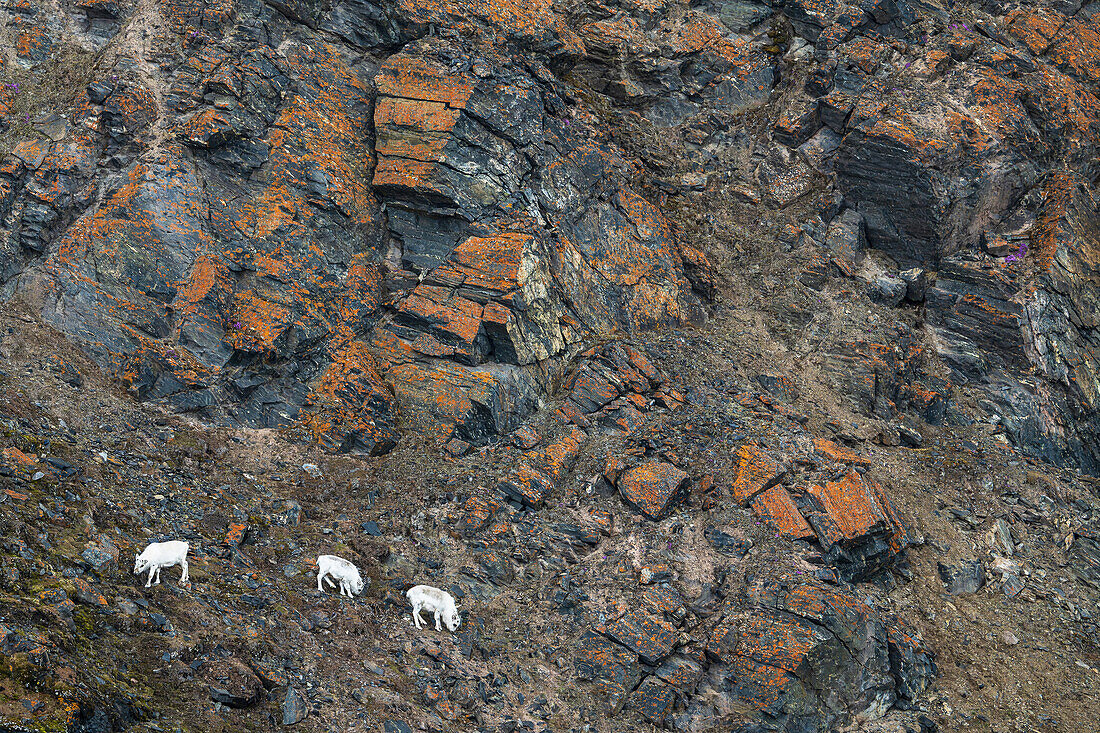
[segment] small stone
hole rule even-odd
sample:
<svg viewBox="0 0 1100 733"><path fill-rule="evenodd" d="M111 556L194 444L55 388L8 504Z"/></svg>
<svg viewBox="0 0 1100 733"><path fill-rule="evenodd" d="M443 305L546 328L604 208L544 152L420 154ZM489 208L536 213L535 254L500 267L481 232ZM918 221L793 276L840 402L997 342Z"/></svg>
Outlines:
<svg viewBox="0 0 1100 733"><path fill-rule="evenodd" d="M456 458L467 454L471 450L471 445L467 442L456 438L449 441L444 447L444 451L449 455Z"/></svg>
<svg viewBox="0 0 1100 733"><path fill-rule="evenodd" d="M953 595L970 594L975 593L985 585L986 575L981 563L975 560L963 563L956 566L949 566L938 562L938 572L949 594Z"/></svg>
<svg viewBox="0 0 1100 733"><path fill-rule="evenodd" d="M382 535L381 529L376 521L370 520L362 523L361 527L368 536L378 537Z"/></svg>
<svg viewBox="0 0 1100 733"><path fill-rule="evenodd" d="M905 300L914 303L919 303L924 302L928 287L928 276L926 271L921 268L910 268L899 273L900 279L906 283L906 289Z"/></svg>
<svg viewBox="0 0 1100 733"><path fill-rule="evenodd" d="M903 424L899 424L895 426L901 441L905 446L916 448L920 447L923 443L923 437L919 431L912 427Z"/></svg>
<svg viewBox="0 0 1100 733"><path fill-rule="evenodd" d="M900 304L905 298L907 291L907 284L900 279L884 276L879 276L869 285L871 298L876 301L892 307Z"/></svg>
<svg viewBox="0 0 1100 733"><path fill-rule="evenodd" d="M282 704L283 724L287 726L296 724L300 722L307 716L309 711L308 702L295 688L289 687Z"/></svg>
<svg viewBox="0 0 1100 733"><path fill-rule="evenodd" d="M1013 633L1009 631L1005 631L1002 636L1002 639L1005 644L1010 646L1014 646L1018 644L1019 640Z"/></svg>
<svg viewBox="0 0 1100 733"><path fill-rule="evenodd" d="M302 464L301 469L311 477L316 479L317 478L321 478L322 473L318 466L314 464Z"/></svg>
<svg viewBox="0 0 1100 733"><path fill-rule="evenodd" d="M1006 597L1013 598L1021 593L1026 585L1020 576L1013 574L1006 574L1002 580L1002 589Z"/></svg>
<svg viewBox="0 0 1100 733"><path fill-rule="evenodd" d="M1008 522L1002 518L997 518L994 522L987 538L987 542L994 550L998 550L1004 555L1010 557L1014 554L1015 548Z"/></svg>
<svg viewBox="0 0 1100 733"><path fill-rule="evenodd" d="M619 492L625 501L650 519L656 520L665 515L669 509L686 497L689 477L687 473L667 463L654 461L630 470L622 475L618 483Z"/></svg>

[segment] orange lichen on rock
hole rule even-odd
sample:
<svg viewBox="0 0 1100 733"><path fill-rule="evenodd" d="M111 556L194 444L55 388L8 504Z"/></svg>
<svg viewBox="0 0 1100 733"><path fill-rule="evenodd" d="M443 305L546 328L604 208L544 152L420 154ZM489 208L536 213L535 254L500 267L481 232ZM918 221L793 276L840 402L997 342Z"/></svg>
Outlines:
<svg viewBox="0 0 1100 733"><path fill-rule="evenodd" d="M676 631L670 624L640 609L636 608L629 611L621 617L607 624L607 635L638 654L643 660L650 664L656 664L671 652L676 640Z"/></svg>
<svg viewBox="0 0 1100 733"><path fill-rule="evenodd" d="M261 298L251 291L243 291L236 294L233 302L230 329L227 337L234 348L240 351L260 352L273 350L277 339L285 332L290 323L288 309L281 305Z"/></svg>
<svg viewBox="0 0 1100 733"><path fill-rule="evenodd" d="M526 465L522 465L506 479L498 483L497 490L507 499L535 509L542 507L545 500L553 490L554 484L551 478L546 473Z"/></svg>
<svg viewBox="0 0 1100 733"><path fill-rule="evenodd" d="M351 341L333 355L331 363L312 386L308 400L310 407L300 418L301 428L312 431L314 440L332 449L357 447L373 453L383 452L396 444L395 411L393 397L380 375L378 363L367 344L359 341Z"/></svg>
<svg viewBox="0 0 1100 733"><path fill-rule="evenodd" d="M743 616L739 622L738 655L796 675L803 671L809 652L826 638L824 632L805 623L766 612Z"/></svg>
<svg viewBox="0 0 1100 733"><path fill-rule="evenodd" d="M1038 271L1045 271L1050 267L1059 249L1070 235L1067 219L1075 180L1069 173L1058 171L1050 174L1042 184L1043 202L1037 221L1030 234L1030 254Z"/></svg>
<svg viewBox="0 0 1100 733"><path fill-rule="evenodd" d="M784 534L795 539L806 539L814 536L814 532L800 513L788 491L783 486L774 486L758 495L752 502L753 511L759 516L767 519Z"/></svg>
<svg viewBox="0 0 1100 733"><path fill-rule="evenodd" d="M763 448L752 445L745 445L738 449L736 456L737 466L737 471L731 490L736 501L743 506L758 494L781 481L782 475L779 464L767 455Z"/></svg>
<svg viewBox="0 0 1100 733"><path fill-rule="evenodd" d="M669 509L686 496L686 489L689 478L687 473L669 464L658 461L652 461L625 472L618 480L618 489L624 500L648 517L655 520L665 515Z"/></svg>
<svg viewBox="0 0 1100 733"><path fill-rule="evenodd" d="M560 478L564 472L578 455L580 447L588 438L587 434L576 426L571 426L569 432L563 437L548 444L543 448L527 452L525 456L539 465L553 477Z"/></svg>
<svg viewBox="0 0 1100 733"><path fill-rule="evenodd" d="M827 459L840 463L844 463L869 467L871 464L870 460L861 457L853 451L827 439L819 438L815 438L813 441L815 452Z"/></svg>
<svg viewBox="0 0 1100 733"><path fill-rule="evenodd" d="M1027 8L1014 11L1008 16L1009 32L1024 42L1033 55L1040 56L1046 52L1066 22L1066 17L1058 12L1045 8Z"/></svg>
<svg viewBox="0 0 1100 733"><path fill-rule="evenodd" d="M525 284L527 273L524 268L524 253L532 249L534 238L529 234L504 232L491 237L469 237L457 246L447 262L433 272L433 277L451 281L467 290L487 293L495 297L504 295Z"/></svg>
<svg viewBox="0 0 1100 733"><path fill-rule="evenodd" d="M473 81L465 76L449 73L440 65L419 57L398 54L389 58L380 68L375 80L379 95L375 108L376 147L378 163L374 173L374 186L393 186L419 191L439 192L439 187L433 180L435 168L443 159L443 150L450 138L450 134L474 88Z"/></svg>
<svg viewBox="0 0 1100 733"><path fill-rule="evenodd" d="M472 29L471 22L475 20L488 25L494 30L507 36L521 41L548 44L555 52L576 55L583 53L583 45L555 10L550 0L399 0L400 8L418 23L445 23Z"/></svg>
<svg viewBox="0 0 1100 733"><path fill-rule="evenodd" d="M876 532L883 532L888 535L891 548L895 553L902 550L908 539L904 526L883 490L878 484L852 471L839 481L811 486L808 492L821 506L838 535L834 537L824 534L821 527L817 527L819 538L826 547L839 542L861 540Z"/></svg>
<svg viewBox="0 0 1100 733"><path fill-rule="evenodd" d="M1100 80L1100 20L1093 16L1087 19L1082 19L1078 16L1070 19L1060 27L1048 52L1049 58L1061 68L1084 83L1095 84Z"/></svg>

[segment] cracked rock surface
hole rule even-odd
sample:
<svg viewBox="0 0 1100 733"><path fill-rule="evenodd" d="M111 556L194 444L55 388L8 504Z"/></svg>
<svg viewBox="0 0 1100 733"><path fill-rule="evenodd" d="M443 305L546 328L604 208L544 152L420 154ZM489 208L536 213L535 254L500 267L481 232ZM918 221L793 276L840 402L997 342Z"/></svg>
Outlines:
<svg viewBox="0 0 1100 733"><path fill-rule="evenodd" d="M445 731L809 731L1090 730L1095 728L1100 584L1100 247L1095 154L1100 127L1100 11L1080 0L1005 3L925 0L7 0L0 28L0 729L85 732L282 730ZM413 629L403 591L421 582L451 591L464 618L457 634ZM149 590L128 570L143 545L170 538L192 543L189 585L172 568ZM330 552L355 562L366 588L352 600L315 590L315 557Z"/></svg>

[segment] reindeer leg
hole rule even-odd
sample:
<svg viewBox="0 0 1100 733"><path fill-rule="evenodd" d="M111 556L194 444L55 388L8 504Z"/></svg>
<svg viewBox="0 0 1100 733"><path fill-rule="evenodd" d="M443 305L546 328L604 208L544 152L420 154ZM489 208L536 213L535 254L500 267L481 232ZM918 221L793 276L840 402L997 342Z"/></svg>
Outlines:
<svg viewBox="0 0 1100 733"><path fill-rule="evenodd" d="M155 578L154 584L160 584L161 581L160 576L162 568L160 565L156 567L155 575L156 579Z"/></svg>
<svg viewBox="0 0 1100 733"><path fill-rule="evenodd" d="M317 589L319 592L323 592L322 579L324 576L323 572L318 571L317 580Z"/></svg>
<svg viewBox="0 0 1100 733"><path fill-rule="evenodd" d="M414 603L412 616L413 616L414 623L417 629L421 629L421 620L419 616L420 608L418 604Z"/></svg>
<svg viewBox="0 0 1100 733"><path fill-rule="evenodd" d="M151 587L153 576L156 568L150 567L147 582L144 586L147 588Z"/></svg>
<svg viewBox="0 0 1100 733"><path fill-rule="evenodd" d="M188 582L188 564L186 560L181 561L183 571L182 576L179 583L183 584Z"/></svg>
<svg viewBox="0 0 1100 733"><path fill-rule="evenodd" d="M440 612L437 608L434 612L435 628L437 631L441 631L440 620Z"/></svg>

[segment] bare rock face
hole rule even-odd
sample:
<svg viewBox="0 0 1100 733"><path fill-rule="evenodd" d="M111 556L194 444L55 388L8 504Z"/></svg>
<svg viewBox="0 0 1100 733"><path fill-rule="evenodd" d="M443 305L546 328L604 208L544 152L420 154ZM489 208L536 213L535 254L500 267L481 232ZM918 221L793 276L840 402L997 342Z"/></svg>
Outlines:
<svg viewBox="0 0 1100 733"><path fill-rule="evenodd" d="M125 394L195 425L268 429L333 463L288 480L276 450L264 479L230 462L205 474L225 446L180 450L157 428L104 418L116 437L69 435L54 407L7 389L21 377L0 364L2 590L14 609L0 626L0 645L20 694L0 696L21 724L125 728L151 698L134 671L102 678L55 663L90 647L87 630L144 655L140 663L250 724L335 725L411 730L399 713L434 729L557 727L626 729L647 723L681 731L823 731L872 726L917 708L937 669L920 634L877 603L907 576L906 553L919 542L896 491L912 489L868 440L925 451L942 479L960 455L949 429L985 418L991 439L1053 464L1100 472L1100 225L1095 154L1100 133L1100 12L1076 0L1034 3L921 0L210 0L11 0L0 67L0 299L78 347ZM193 593L131 600L119 587L124 549L167 531L203 540ZM1098 583L1096 520L1052 523L1038 513L1064 496L1060 484L1034 502L982 513L1061 549L1086 586ZM449 585L469 610L454 644L425 642L387 616L416 575ZM330 543L361 553L373 579L366 598L312 597L301 558ZM950 593L978 592L987 578L979 561L941 567ZM528 668L571 691L547 700L519 696ZM107 389L51 353L66 389ZM532 602L524 627L504 611L511 593ZM1002 573L1006 599L1025 593L1024 574ZM240 579L247 592L206 584L205 572ZM396 659L398 670L359 666L359 654ZM737 339L692 328L716 315ZM366 651L342 643L364 637L379 645Z"/></svg>
<svg viewBox="0 0 1100 733"><path fill-rule="evenodd" d="M396 444L399 419L422 432L449 434L477 443L515 428L545 394L547 374L559 373L585 339L618 330L627 332L696 318L697 303L665 216L630 186L634 168L614 147L594 142L589 125L570 111L570 95L546 70L505 54L485 58L457 44L423 39L371 69L351 67L329 47L291 37L294 25L261 5L250 23L271 22L275 34L218 45L187 29L188 56L155 96L141 78L123 73L93 87L69 126L79 132L64 141L24 143L9 160L3 209L12 223L3 267L8 293L35 303L53 324L76 339L136 396L218 421L289 429L338 451L384 452ZM441 9L413 4L376 12L348 3L319 19L311 8L282 8L303 22L326 24L351 43L379 49L466 7ZM567 56L579 43L546 6L486 19L507 25L517 41ZM351 32L363 12L377 21Z"/></svg>
<svg viewBox="0 0 1100 733"><path fill-rule="evenodd" d="M1084 154L1100 129L1100 107L1095 96L1095 58L1084 39L1095 33L1095 15L1069 17L1053 9L1022 7L999 19L960 25L913 59L896 57L897 49L878 41L879 60L869 65L846 51L862 39L837 46L831 90L821 98L822 110L845 110L832 126L844 136L836 157L837 188L864 217L869 244L888 253L900 266L919 266L939 271L928 304L929 321L957 382L985 385L991 407L1013 444L1046 460L1096 471L1096 406L1098 358L1090 333L1096 295L1083 274L1096 258L1095 215ZM903 67L910 73L901 86L884 89L867 72L873 68ZM1034 368L1035 378L1021 378Z"/></svg>

